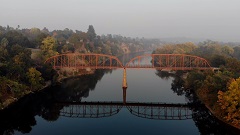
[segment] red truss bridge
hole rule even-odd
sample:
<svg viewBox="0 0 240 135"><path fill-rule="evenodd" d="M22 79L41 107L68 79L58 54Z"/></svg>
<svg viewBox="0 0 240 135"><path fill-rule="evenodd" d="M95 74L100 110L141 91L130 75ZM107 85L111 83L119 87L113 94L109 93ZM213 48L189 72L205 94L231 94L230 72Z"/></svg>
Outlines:
<svg viewBox="0 0 240 135"><path fill-rule="evenodd" d="M207 60L203 58L197 56L182 54L147 54L135 57L128 62L125 66L122 63L117 57L109 55L101 54L94 54L90 53L86 54L71 53L67 54L62 54L51 57L46 60L45 63L50 63L53 67L55 69L69 68L80 69L88 69L86 68L95 69L111 69L122 68L143 69L147 69L168 70L192 70L196 69L201 70L214 70L218 68L215 68L211 67Z"/></svg>
<svg viewBox="0 0 240 135"><path fill-rule="evenodd" d="M88 68L93 69L108 69L123 68L123 66L119 59L117 57L109 55L101 54L94 54L90 53L86 54L68 53L70 54L62 54L51 57L44 62L46 63L50 63L53 67L54 69L69 68L84 69Z"/></svg>
<svg viewBox="0 0 240 135"><path fill-rule="evenodd" d="M182 54L144 54L146 55L138 56L132 59L126 64L126 68L144 68L162 70L194 70L192 69L207 70L212 69L212 68L206 59L197 56Z"/></svg>

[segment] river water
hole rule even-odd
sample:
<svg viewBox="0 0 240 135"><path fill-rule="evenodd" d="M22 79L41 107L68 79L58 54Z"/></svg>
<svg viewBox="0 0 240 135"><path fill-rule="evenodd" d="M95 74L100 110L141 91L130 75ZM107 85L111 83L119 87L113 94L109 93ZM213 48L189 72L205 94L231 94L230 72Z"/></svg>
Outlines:
<svg viewBox="0 0 240 135"><path fill-rule="evenodd" d="M142 134L146 135L157 134L177 135L222 134L234 134L231 128L215 119L207 109L189 92L183 91L182 82L180 78L166 73L157 71L153 69L149 70L142 69L140 70L127 69L127 77L128 87L125 92L122 88L122 83L123 69L115 70L98 70L92 75L86 75L65 80L59 85L49 88L38 93L32 94L22 99L18 102L4 111L0 112L0 134L29 134L38 135L51 134L55 135L68 134L112 134L119 135Z"/></svg>

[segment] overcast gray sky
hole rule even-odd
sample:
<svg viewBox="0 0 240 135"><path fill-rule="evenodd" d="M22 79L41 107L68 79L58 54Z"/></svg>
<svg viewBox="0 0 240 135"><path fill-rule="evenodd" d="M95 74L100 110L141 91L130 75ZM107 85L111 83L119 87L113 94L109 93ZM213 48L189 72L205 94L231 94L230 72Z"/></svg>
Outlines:
<svg viewBox="0 0 240 135"><path fill-rule="evenodd" d="M97 34L120 34L124 36L153 38L176 37L208 38L213 40L226 41L240 41L240 0L0 0L0 25L16 27L20 24L20 28L28 28L37 27L41 29L46 26L49 30L69 28L75 30L87 31L88 25L93 25Z"/></svg>

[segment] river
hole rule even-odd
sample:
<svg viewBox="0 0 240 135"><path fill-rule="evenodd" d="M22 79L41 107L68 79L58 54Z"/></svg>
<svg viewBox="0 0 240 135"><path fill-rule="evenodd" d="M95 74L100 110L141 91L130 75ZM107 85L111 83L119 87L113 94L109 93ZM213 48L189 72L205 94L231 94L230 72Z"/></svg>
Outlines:
<svg viewBox="0 0 240 135"><path fill-rule="evenodd" d="M221 134L219 135L234 134L231 128L215 119L212 115L196 98L192 93L184 91L181 80L179 77L152 69L127 69L127 77L128 87L125 92L122 88L122 83L123 69L115 70L98 70L92 75L86 75L79 77L72 78L64 80L61 84L30 95L23 98L16 103L0 113L0 134L31 134L36 135L51 134L55 135L68 134L109 134L120 135L124 134L128 135L133 134L139 135L142 134L146 135L157 134L178 135Z"/></svg>

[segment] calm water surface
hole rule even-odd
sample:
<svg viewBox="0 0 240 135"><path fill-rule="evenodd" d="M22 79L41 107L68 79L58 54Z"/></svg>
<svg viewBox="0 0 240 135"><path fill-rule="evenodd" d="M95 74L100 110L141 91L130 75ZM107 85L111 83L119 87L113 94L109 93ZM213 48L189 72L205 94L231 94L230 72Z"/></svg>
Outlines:
<svg viewBox="0 0 240 135"><path fill-rule="evenodd" d="M45 120L39 116L35 116L36 122L37 120L37 125L32 128L31 134L99 134L165 134L199 134L198 129L192 119L184 120L155 120L142 118L135 116L130 113L126 107L123 107L118 114L110 117L98 118L78 118L64 117L60 116L56 121L50 122ZM171 85L173 78L166 79L162 79L155 75L155 70L127 70L128 83L127 96L127 101L136 102L155 102L178 103L187 103L185 96L179 96L171 90ZM123 91L121 87L122 83L122 78L123 70L116 70L109 74L104 75L102 79L96 85L95 89L89 91L88 96L82 98L82 101L117 101L121 102L123 99Z"/></svg>

